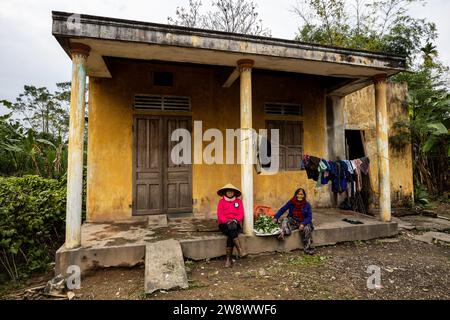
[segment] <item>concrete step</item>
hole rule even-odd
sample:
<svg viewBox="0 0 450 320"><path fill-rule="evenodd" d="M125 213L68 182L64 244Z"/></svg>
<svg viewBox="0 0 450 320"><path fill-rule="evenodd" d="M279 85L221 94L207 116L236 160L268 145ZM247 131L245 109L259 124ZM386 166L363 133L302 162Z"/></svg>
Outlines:
<svg viewBox="0 0 450 320"><path fill-rule="evenodd" d="M172 239L146 244L145 265L145 293L151 293L157 290L166 290L176 288L188 288L188 281L185 268L183 255L179 241Z"/></svg>
<svg viewBox="0 0 450 320"><path fill-rule="evenodd" d="M415 240L431 244L432 243L439 242L443 243L450 244L450 235L446 233L430 231L425 233L421 235L416 235L414 238Z"/></svg>

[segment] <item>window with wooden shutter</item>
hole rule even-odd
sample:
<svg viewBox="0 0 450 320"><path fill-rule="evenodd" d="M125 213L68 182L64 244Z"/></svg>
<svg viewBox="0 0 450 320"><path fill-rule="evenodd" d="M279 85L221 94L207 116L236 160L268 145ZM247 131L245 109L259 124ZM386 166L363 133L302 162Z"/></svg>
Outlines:
<svg viewBox="0 0 450 320"><path fill-rule="evenodd" d="M190 97L182 96L159 95L139 94L134 95L134 103L133 105L135 109L144 110L176 111L178 112L183 111L191 111L191 104Z"/></svg>
<svg viewBox="0 0 450 320"><path fill-rule="evenodd" d="M280 142L279 150L279 171L292 171L300 169L300 163L303 153L303 121L277 120L266 120L266 127L268 130L268 137L271 138L270 129L278 129Z"/></svg>

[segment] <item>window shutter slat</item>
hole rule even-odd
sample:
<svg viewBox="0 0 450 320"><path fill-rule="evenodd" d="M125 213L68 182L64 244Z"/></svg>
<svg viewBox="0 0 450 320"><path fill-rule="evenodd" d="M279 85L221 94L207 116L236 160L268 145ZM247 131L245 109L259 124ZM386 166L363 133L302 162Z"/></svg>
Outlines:
<svg viewBox="0 0 450 320"><path fill-rule="evenodd" d="M135 109L150 110L173 111L191 111L191 104L190 97L178 96L149 95L141 94L137 94L134 98L134 105L133 105Z"/></svg>
<svg viewBox="0 0 450 320"><path fill-rule="evenodd" d="M301 105L300 104L284 103L265 103L265 114L270 115L295 115L302 116L303 114L303 109Z"/></svg>

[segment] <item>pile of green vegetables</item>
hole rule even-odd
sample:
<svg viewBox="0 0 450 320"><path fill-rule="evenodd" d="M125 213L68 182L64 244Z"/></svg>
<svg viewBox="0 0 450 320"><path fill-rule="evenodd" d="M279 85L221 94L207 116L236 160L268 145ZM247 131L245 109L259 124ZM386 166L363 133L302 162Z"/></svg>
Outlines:
<svg viewBox="0 0 450 320"><path fill-rule="evenodd" d="M265 234L270 234L278 230L279 230L279 225L275 222L274 222L272 217L270 216L264 215L260 215L256 220L254 223L254 228L257 232Z"/></svg>

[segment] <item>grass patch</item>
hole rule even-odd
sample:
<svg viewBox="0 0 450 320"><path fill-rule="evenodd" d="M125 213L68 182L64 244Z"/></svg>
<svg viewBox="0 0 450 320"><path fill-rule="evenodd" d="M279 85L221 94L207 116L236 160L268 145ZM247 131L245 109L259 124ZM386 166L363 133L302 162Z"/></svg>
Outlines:
<svg viewBox="0 0 450 320"><path fill-rule="evenodd" d="M193 268L196 264L196 262L192 260L187 259L184 263L185 263L185 266L187 266L191 268Z"/></svg>
<svg viewBox="0 0 450 320"><path fill-rule="evenodd" d="M0 285L0 300L7 299L7 296L13 292L14 291L21 289L23 286L17 282L15 283L11 281L9 281Z"/></svg>
<svg viewBox="0 0 450 320"><path fill-rule="evenodd" d="M190 280L189 278L188 282L188 286L189 284L188 288L187 288L181 290L189 290L199 288L206 287L206 285L205 285L200 282L195 280Z"/></svg>
<svg viewBox="0 0 450 320"><path fill-rule="evenodd" d="M185 266L186 272L189 273L190 273L196 268L197 264L195 261L191 260L187 259L189 260L185 260L184 264Z"/></svg>
<svg viewBox="0 0 450 320"><path fill-rule="evenodd" d="M301 266L318 265L324 263L328 258L327 256L313 255L306 255L302 256L290 258L288 261L288 264L296 266Z"/></svg>
<svg viewBox="0 0 450 320"><path fill-rule="evenodd" d="M367 245L366 244L366 242L361 240L357 240L353 241L353 243L354 245L359 247Z"/></svg>

